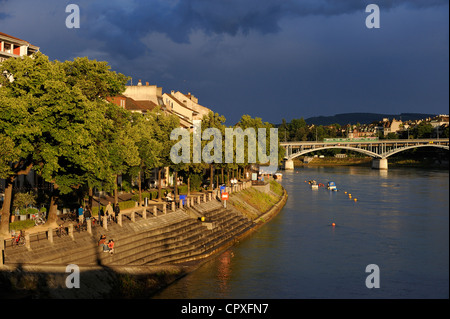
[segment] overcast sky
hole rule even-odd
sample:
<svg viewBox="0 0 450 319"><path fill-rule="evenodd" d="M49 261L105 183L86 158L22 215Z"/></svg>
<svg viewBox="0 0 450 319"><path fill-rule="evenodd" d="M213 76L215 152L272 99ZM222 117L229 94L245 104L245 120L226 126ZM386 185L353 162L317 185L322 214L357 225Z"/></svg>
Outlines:
<svg viewBox="0 0 450 319"><path fill-rule="evenodd" d="M395 114L404 112L449 114L449 0L443 0L229 0L70 0L0 0L0 31L28 41L36 46L52 60L69 60L82 56L109 62L113 70L132 77L134 85L139 80L163 87L163 92L178 90L184 93L190 92L199 98L199 103L226 117L228 124L234 124L244 113L274 123L295 118L353 112L363 112ZM80 9L80 29L67 29L65 22L67 17L66 6L71 3L77 4ZM371 3L377 4L380 9L380 29L366 28L366 6Z"/></svg>

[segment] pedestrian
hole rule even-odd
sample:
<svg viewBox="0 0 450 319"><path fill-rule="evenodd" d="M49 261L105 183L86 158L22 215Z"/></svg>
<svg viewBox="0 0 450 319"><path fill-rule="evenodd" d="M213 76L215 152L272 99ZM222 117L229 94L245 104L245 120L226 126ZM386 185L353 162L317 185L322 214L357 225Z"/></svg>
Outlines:
<svg viewBox="0 0 450 319"><path fill-rule="evenodd" d="M113 239L110 239L108 243L108 245L109 253L112 254L114 253L114 243Z"/></svg>
<svg viewBox="0 0 450 319"><path fill-rule="evenodd" d="M81 204L80 207L78 209L78 219L79 223L83 223L84 219L84 210Z"/></svg>
<svg viewBox="0 0 450 319"><path fill-rule="evenodd" d="M103 251L104 252L108 252L109 249L108 248L106 241L106 235L102 234L100 237L99 241L98 242L98 246L101 246Z"/></svg>
<svg viewBox="0 0 450 319"><path fill-rule="evenodd" d="M103 219L102 217L104 216L104 212L103 207L100 207L100 209L98 213L98 221L100 225L103 225Z"/></svg>
<svg viewBox="0 0 450 319"><path fill-rule="evenodd" d="M118 203L114 205L114 218L117 223L117 219L120 212L120 208Z"/></svg>
<svg viewBox="0 0 450 319"><path fill-rule="evenodd" d="M110 220L113 216L114 213L113 210L111 203L112 202L108 202L107 206L106 207L105 214L108 220Z"/></svg>
<svg viewBox="0 0 450 319"><path fill-rule="evenodd" d="M84 217L87 222L89 222L92 215L91 212L90 205L89 207L87 204L86 209L84 213Z"/></svg>

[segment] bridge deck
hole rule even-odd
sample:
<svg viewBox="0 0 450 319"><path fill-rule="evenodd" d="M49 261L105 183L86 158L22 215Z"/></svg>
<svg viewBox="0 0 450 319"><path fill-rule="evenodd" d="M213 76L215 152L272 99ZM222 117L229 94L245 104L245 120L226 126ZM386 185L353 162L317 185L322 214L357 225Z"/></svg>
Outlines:
<svg viewBox="0 0 450 319"><path fill-rule="evenodd" d="M386 158L396 153L409 149L420 147L436 147L449 150L449 139L385 139L387 140L365 141L320 141L314 142L310 141L302 142L297 141L291 142L280 142L280 145L286 148L286 158L291 159L311 152L328 149L346 149L359 152L375 158Z"/></svg>

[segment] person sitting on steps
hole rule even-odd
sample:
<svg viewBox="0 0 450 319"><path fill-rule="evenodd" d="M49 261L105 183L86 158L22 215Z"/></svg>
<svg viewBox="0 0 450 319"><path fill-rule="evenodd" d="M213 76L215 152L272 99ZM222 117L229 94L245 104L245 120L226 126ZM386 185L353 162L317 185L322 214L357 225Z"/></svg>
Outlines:
<svg viewBox="0 0 450 319"><path fill-rule="evenodd" d="M107 244L109 251L109 253L112 254L114 253L114 242L112 238L110 241L109 239L108 246Z"/></svg>

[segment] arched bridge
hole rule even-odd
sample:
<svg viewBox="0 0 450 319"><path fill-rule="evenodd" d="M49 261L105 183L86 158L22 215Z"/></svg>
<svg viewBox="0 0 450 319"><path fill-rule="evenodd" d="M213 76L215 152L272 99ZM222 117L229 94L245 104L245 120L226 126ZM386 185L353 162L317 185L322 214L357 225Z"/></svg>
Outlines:
<svg viewBox="0 0 450 319"><path fill-rule="evenodd" d="M293 164L292 160L295 158L312 152L329 149L346 149L365 154L374 158L373 165L374 168L387 169L387 158L397 153L410 149L421 147L435 147L449 150L449 139L407 139L405 140L384 140L362 141L334 141L312 142L281 142L280 145L286 148L285 157L285 169L293 169Z"/></svg>

